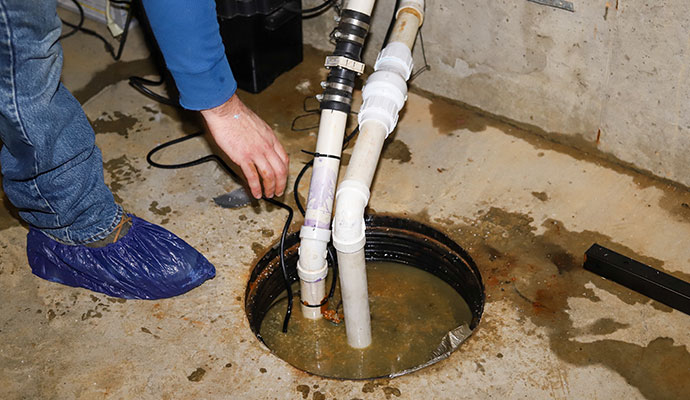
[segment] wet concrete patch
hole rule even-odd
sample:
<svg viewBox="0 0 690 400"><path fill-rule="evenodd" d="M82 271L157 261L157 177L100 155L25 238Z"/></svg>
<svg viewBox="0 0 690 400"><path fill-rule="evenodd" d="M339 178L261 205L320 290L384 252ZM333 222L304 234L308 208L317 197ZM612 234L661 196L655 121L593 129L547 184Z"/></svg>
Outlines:
<svg viewBox="0 0 690 400"><path fill-rule="evenodd" d="M432 97L429 106L429 110L432 120L432 124L440 133L448 135L452 134L456 129L466 129L475 132L483 131L487 126L487 121L472 111L467 109L461 108L450 102L437 97Z"/></svg>
<svg viewBox="0 0 690 400"><path fill-rule="evenodd" d="M488 302L506 300L514 304L531 322L547 331L550 350L563 361L577 366L602 365L623 376L629 384L636 387L648 398L681 398L690 391L690 382L687 378L690 370L690 354L685 346L675 344L672 339L660 337L643 346L618 340L604 339L591 342L580 342L577 337L585 333L603 335L629 328L626 324L616 322L616 314L626 311L617 307L584 329L576 329L570 316L568 298L584 298L594 302L601 301L586 284L591 282L629 305L649 304L660 312L671 312L670 308L608 280L586 271L582 267L584 253L591 244L596 242L659 269L663 270L663 262L640 254L616 242L612 238L593 231L569 232L558 220L550 219L543 223L544 233L538 235L529 215L492 208L480 212L476 218L455 218L460 222L453 222L448 219L435 219L424 213L418 214L415 219L440 223L443 231L452 232L451 238L463 244L478 265L485 280ZM679 365L672 371L662 366ZM684 274L672 273L682 278L687 278ZM485 323L480 329L491 329Z"/></svg>
<svg viewBox="0 0 690 400"><path fill-rule="evenodd" d="M410 162L411 158L411 153L408 146L402 140L396 139L385 144L382 151L382 158L392 160L398 161L399 163L403 163Z"/></svg>
<svg viewBox="0 0 690 400"><path fill-rule="evenodd" d="M549 199L548 195L544 192L538 192L534 191L530 193L533 194L531 195L543 202L547 201Z"/></svg>
<svg viewBox="0 0 690 400"><path fill-rule="evenodd" d="M121 61L112 64L102 70L95 73L87 84L82 88L73 92L74 97L82 104L83 104L106 87L126 79L133 75L140 76L150 75L158 73L157 69L154 64L149 58L130 61Z"/></svg>
<svg viewBox="0 0 690 400"><path fill-rule="evenodd" d="M114 111L113 113L103 112L97 119L90 121L95 133L97 134L106 133L116 133L123 137L128 138L131 131L139 121L135 118L119 111Z"/></svg>
<svg viewBox="0 0 690 400"><path fill-rule="evenodd" d="M187 379L192 382L197 382L201 381L206 373L206 369L199 367L188 376Z"/></svg>
<svg viewBox="0 0 690 400"><path fill-rule="evenodd" d="M307 399L310 392L310 387L307 385L298 385L296 388L297 391L301 393L303 399Z"/></svg>
<svg viewBox="0 0 690 400"><path fill-rule="evenodd" d="M169 206L159 207L159 205L158 201L152 201L149 207L149 211L150 211L157 215L161 216L165 216L171 213L172 211L171 207Z"/></svg>
<svg viewBox="0 0 690 400"><path fill-rule="evenodd" d="M663 209L667 211L681 222L690 223L690 191L685 190L682 188L671 185L667 185L665 190L663 191L663 195L660 199L658 204Z"/></svg>
<svg viewBox="0 0 690 400"><path fill-rule="evenodd" d="M123 200L117 193L128 184L132 184L136 182L143 182L146 178L142 178L141 170L135 168L133 164L125 154L123 156L104 162L104 170L108 172L111 178L109 182L109 186L117 202L122 204Z"/></svg>

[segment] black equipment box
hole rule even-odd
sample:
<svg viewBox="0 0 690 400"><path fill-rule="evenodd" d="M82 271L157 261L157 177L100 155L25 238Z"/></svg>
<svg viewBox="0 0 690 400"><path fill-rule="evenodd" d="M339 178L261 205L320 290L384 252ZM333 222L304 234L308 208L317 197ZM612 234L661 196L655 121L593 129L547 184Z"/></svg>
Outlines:
<svg viewBox="0 0 690 400"><path fill-rule="evenodd" d="M239 88L254 93L258 93L267 87L281 74L291 69L303 60L302 40L301 0L215 0L221 35L226 49L226 54Z"/></svg>

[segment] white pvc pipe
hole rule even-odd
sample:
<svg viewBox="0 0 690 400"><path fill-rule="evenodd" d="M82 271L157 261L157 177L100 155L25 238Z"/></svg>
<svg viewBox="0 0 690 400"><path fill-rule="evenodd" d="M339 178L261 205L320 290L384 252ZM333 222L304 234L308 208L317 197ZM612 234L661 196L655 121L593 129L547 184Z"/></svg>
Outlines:
<svg viewBox="0 0 690 400"><path fill-rule="evenodd" d="M314 161L313 170L305 215L305 221L300 233L301 243L299 250L298 271L300 278L300 289L302 304L301 308L304 316L310 319L321 319L321 309L313 307L309 307L304 304L316 305L321 303L326 295L327 259L326 261L327 245L330 240L330 227L335 190L339 168L339 160L335 158L317 157ZM316 150L317 153L341 156L343 137L348 115L343 112L332 110L323 110L321 114Z"/></svg>
<svg viewBox="0 0 690 400"><path fill-rule="evenodd" d="M348 168L343 179L347 180L356 179L368 187L371 185L378 163L384 142L388 135L384 126L372 120L363 123L360 127L360 131L359 136L355 144Z"/></svg>
<svg viewBox="0 0 690 400"><path fill-rule="evenodd" d="M398 13L395 26L390 36L389 43L396 42L401 42L411 49L413 47L417 33L417 29L412 29L407 25L414 26L418 26L419 20L419 16L410 9L410 12L403 10Z"/></svg>
<svg viewBox="0 0 690 400"><path fill-rule="evenodd" d="M403 0L399 9L390 42L380 53L375 66L375 71L369 78L363 90L364 101L359 113L360 131L347 171L336 196L336 211L333 227L333 243L338 252L340 279L348 344L355 348L365 348L371 344L371 328L364 249L365 242L364 227L364 211L369 199L369 188L376 170L383 144L386 138L396 127L399 110L403 107L407 93L406 81L412 69L411 48L423 18L423 0Z"/></svg>
<svg viewBox="0 0 690 400"><path fill-rule="evenodd" d="M330 229L333 206L340 162L339 158L329 157L315 157L305 214L305 221L300 233L301 242L299 250L299 257L297 268L300 279L300 288L302 304L301 309L304 316L310 319L318 319L322 317L320 308L314 307L308 307L322 303L326 296L327 259L327 245L330 240ZM347 121L347 113L333 110L322 110L316 148L316 153L340 157L345 128ZM376 0L348 0L344 8L370 15Z"/></svg>
<svg viewBox="0 0 690 400"><path fill-rule="evenodd" d="M375 2L375 0L348 0L344 8L359 12L370 16Z"/></svg>
<svg viewBox="0 0 690 400"><path fill-rule="evenodd" d="M339 273L343 305L345 317L345 324L348 343L352 348L366 348L372 343L371 331L370 312L368 298L366 267L364 251L363 248L354 253L349 253L338 252Z"/></svg>

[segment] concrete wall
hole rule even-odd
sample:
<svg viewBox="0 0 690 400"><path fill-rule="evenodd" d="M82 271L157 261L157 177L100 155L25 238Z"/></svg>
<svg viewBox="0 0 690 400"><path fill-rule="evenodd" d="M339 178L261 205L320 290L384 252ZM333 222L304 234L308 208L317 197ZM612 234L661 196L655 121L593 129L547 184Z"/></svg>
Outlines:
<svg viewBox="0 0 690 400"><path fill-rule="evenodd" d="M597 149L605 154L658 176L690 186L690 173L686 172L690 163L690 120L688 66L690 62L690 12L687 0L671 0L660 2L637 0L572 0L576 9L573 13L521 0L428 0L423 32L427 58L432 69L414 81L413 86L543 130L545 135L586 150ZM394 1L380 1L374 14L372 31L365 54L368 65L375 59L391 15ZM304 21L305 43L327 51L333 48L325 37L335 25L332 11L320 17ZM416 64L422 65L419 40L415 49Z"/></svg>

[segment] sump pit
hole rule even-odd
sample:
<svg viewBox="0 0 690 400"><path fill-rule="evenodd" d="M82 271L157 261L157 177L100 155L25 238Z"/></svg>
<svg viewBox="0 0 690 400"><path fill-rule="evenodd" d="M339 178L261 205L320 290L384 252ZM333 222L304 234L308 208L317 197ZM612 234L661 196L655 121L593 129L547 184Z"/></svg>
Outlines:
<svg viewBox="0 0 690 400"><path fill-rule="evenodd" d="M373 343L368 349L354 350L347 345L344 322L336 325L325 320L313 321L304 319L299 309L299 296L295 296L294 310L287 335L280 331L286 305L285 284L280 266L278 245L271 249L260 259L253 271L247 288L245 306L251 328L257 337L275 354L299 369L325 377L347 379L394 377L415 371L444 359L457 349L478 325L484 307L484 289L478 269L468 254L458 245L438 230L411 220L387 216L366 216L366 255L369 280ZM296 232L287 237L285 244L285 259L290 279L295 283L293 288L298 289L296 267L299 238ZM342 305L338 309L339 289L329 304L329 308L342 312Z"/></svg>

